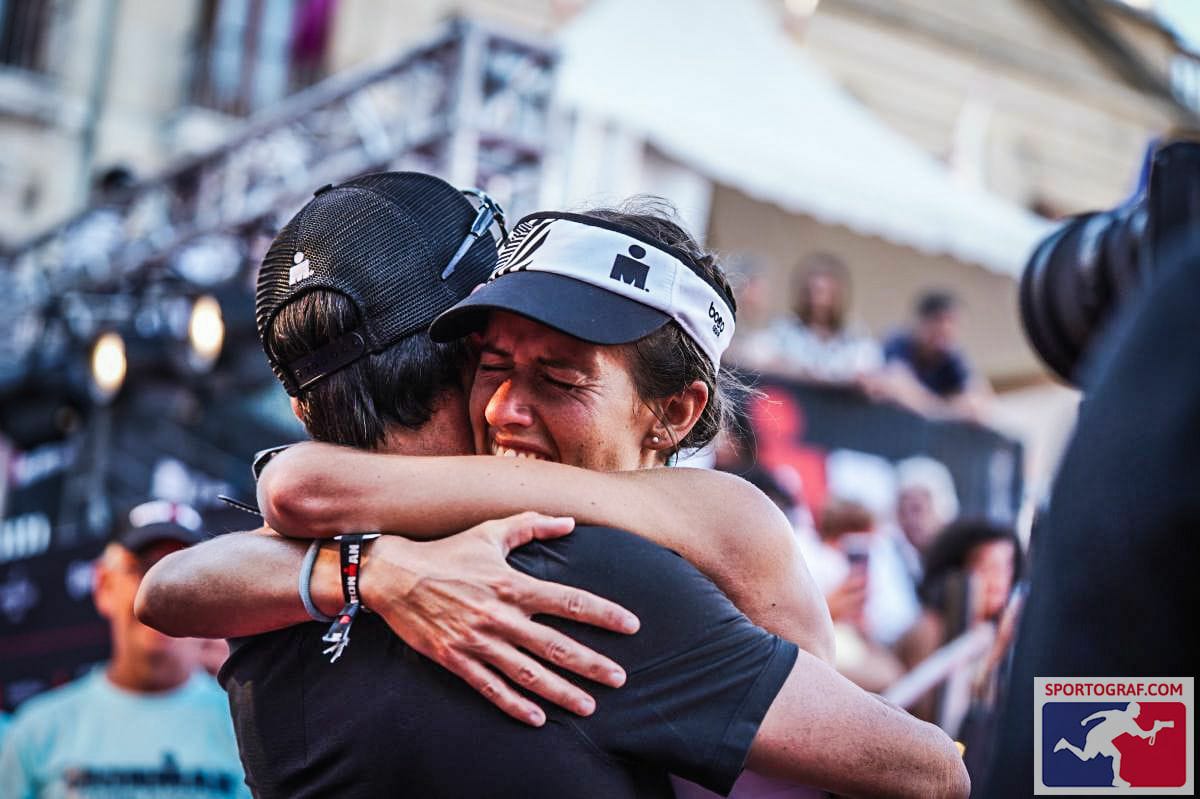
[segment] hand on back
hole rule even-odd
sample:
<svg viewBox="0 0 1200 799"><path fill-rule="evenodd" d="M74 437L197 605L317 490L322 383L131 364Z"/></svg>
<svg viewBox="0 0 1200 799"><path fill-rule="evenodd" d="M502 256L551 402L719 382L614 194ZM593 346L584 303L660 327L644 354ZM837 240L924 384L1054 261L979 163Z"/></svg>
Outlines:
<svg viewBox="0 0 1200 799"><path fill-rule="evenodd" d="M618 664L530 617L536 614L552 615L622 633L636 632L638 618L616 604L576 588L538 580L512 568L505 559L511 550L534 540L548 540L569 534L575 525L571 518L554 518L531 512L480 524L460 534L436 541L414 542L395 536L383 536L373 544L364 563L361 584L365 602L409 645L465 680L488 700L518 720L539 727L545 720L545 711L514 688L513 684L585 717L596 709L592 697L547 667L537 659L611 687L623 685L626 675Z"/></svg>

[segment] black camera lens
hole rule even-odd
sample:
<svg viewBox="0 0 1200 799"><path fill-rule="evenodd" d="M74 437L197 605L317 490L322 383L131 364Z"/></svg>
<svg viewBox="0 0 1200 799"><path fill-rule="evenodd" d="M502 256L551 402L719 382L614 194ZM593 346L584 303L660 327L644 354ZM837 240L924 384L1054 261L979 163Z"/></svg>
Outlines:
<svg viewBox="0 0 1200 799"><path fill-rule="evenodd" d="M1081 215L1068 220L1037 246L1022 276L1019 290L1020 309L1023 325L1033 348L1055 373L1068 382L1079 384L1081 363L1102 330L1139 285L1171 242L1200 227L1200 143L1188 140L1173 142L1153 149L1144 189L1124 204L1112 210Z"/></svg>

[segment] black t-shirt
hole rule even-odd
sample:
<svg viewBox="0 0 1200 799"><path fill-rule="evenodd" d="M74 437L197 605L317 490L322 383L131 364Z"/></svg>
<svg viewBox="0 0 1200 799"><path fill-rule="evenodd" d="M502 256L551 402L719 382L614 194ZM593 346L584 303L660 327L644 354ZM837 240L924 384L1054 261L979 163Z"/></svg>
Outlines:
<svg viewBox="0 0 1200 799"><path fill-rule="evenodd" d="M631 534L610 529L581 527L563 539L526 545L509 556L513 566L533 576L583 588L623 604L642 619L639 634L625 636L557 619L546 622L621 663L629 678L620 690L587 684L599 707L591 717L581 718L545 704L548 724L537 730L510 719L455 676L409 648L375 615L358 616L346 651L335 664L321 654L323 625L312 623L238 641L219 678L229 694L247 780L259 796L598 797L672 796L667 774L672 772L725 794L738 776L760 723L795 661L797 647L751 624L712 583L678 555Z"/></svg>
<svg viewBox="0 0 1200 799"><path fill-rule="evenodd" d="M941 397L948 397L962 392L966 389L970 376L970 372L964 359L957 351L945 351L929 357L923 357L919 352L911 333L900 333L891 337L884 345L884 357L886 361L899 361L906 364L920 383L931 392Z"/></svg>

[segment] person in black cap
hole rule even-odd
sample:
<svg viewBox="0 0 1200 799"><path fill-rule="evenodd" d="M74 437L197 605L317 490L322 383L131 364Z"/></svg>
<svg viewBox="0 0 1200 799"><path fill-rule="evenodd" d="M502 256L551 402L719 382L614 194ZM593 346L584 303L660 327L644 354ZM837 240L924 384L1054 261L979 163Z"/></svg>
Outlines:
<svg viewBox="0 0 1200 799"><path fill-rule="evenodd" d="M134 596L145 571L165 555L201 541L200 516L190 507L155 500L134 508L94 565L94 598L98 611L110 622L112 659L75 682L36 697L21 706L0 750L0 796L17 798L75 795L119 795L130 798L157 796L186 784L192 797L248 797L224 694L210 676L198 669L199 641L170 638L140 623L133 614Z"/></svg>
<svg viewBox="0 0 1200 799"><path fill-rule="evenodd" d="M951 292L932 290L922 294L915 303L915 324L910 330L900 331L891 336L884 345L886 395L920 413L937 416L949 416L979 421L984 418L992 392L984 378L973 372L958 346L959 311L960 301Z"/></svg>
<svg viewBox="0 0 1200 799"><path fill-rule="evenodd" d="M495 267L496 247L487 229L501 211L488 197L477 211L461 192L434 176L416 173L380 173L325 187L279 232L260 269L256 298L257 323L267 357L291 398L294 410L315 439L363 448L413 454L471 452L462 386L469 359L463 344L433 344L425 333L432 317L469 293ZM524 518L474 532L451 545L431 544L421 553L456 576L452 588L466 593L463 603L487 599L488 619L504 616L506 625L464 624L464 639L484 638L492 647L488 653L460 652L457 641L420 639L414 627L424 616L403 606L383 618L423 652L478 686L487 664L513 672L529 666L517 646L538 652L550 649L563 666L613 685L625 679L618 665L528 617L539 611L627 632L636 628L636 619L616 605L575 589L546 583L516 572L503 561L508 549L533 536L564 535L568 528ZM138 616L162 630L179 635L244 636L310 620L296 588L305 547L262 535L228 535L150 572L139 596ZM282 603L247 602L237 611L200 618L208 602L239 598L250 586L285 598ZM589 697L562 680L534 690L551 700L576 705ZM511 691L487 695L505 710L525 720L538 707ZM500 598L490 586L499 582L519 593L519 600ZM225 591L213 592L214 579L232 582ZM464 612L446 602L439 613ZM179 599L180 588L200 594ZM326 584L340 597L337 579ZM235 641L234 662L244 660Z"/></svg>
<svg viewBox="0 0 1200 799"><path fill-rule="evenodd" d="M254 724L244 739L285 753L262 767L268 793L405 790L419 795L657 795L671 791L665 775L669 769L725 792L754 744L762 767L793 778L812 777L847 790L872 786L920 795L961 794L961 765L945 737L860 693L814 657L750 624L712 585L678 557L639 538L613 530L586 528L561 541L536 543L513 555L518 567L596 590L607 590L638 609L646 624L641 634L625 639L588 628L567 628L593 646L606 646L637 670L637 683L604 695L601 712L578 719L549 708L550 725L540 732L514 725L472 699L466 687L410 652L369 616L354 623L355 643L334 669L321 670L314 649L297 649L294 640L249 670L236 664L226 672L227 684L256 690ZM606 251L612 266L605 278L653 296L654 314L608 320L619 336L642 337L674 320L666 335L691 342L696 358L715 372L724 333L733 333L732 302L711 280L692 270L694 282L678 270L694 268L647 235L629 237L619 225L566 220L564 239L581 227L619 235L621 261L592 234L579 241L592 264ZM707 406L705 394L674 422L664 418L662 435L649 435L638 461L662 462L686 439ZM488 479L506 471L498 462L473 460L458 477L468 495L488 492ZM801 715L818 727L843 718L847 729L830 732L823 747L802 743ZM388 537L375 543L362 572L364 600L370 574ZM620 313L621 303L607 303L609 290L596 287L596 304ZM613 448L597 440L598 451L620 459L626 436ZM378 483L368 469L343 476L364 484ZM859 737L878 734L883 748L863 750ZM408 563L430 544L414 544L402 551ZM503 273L488 286L530 281ZM274 684L279 695L265 707L263 686ZM293 679L296 659L308 659L303 679ZM537 247L532 225L516 240ZM505 448L504 455L539 454L531 448ZM437 469L436 459L412 459L421 468ZM881 751L898 755L885 765L873 760ZM425 510L433 518L445 510L435 500ZM471 769L462 769L462 752L472 749ZM496 300L496 292L484 288L475 297ZM586 314L585 291L572 294ZM710 414L705 423L715 433L717 419ZM661 268L674 271L668 279L656 274ZM456 479L451 471L433 481ZM770 706L769 724L758 729ZM875 769L856 768L869 760Z"/></svg>

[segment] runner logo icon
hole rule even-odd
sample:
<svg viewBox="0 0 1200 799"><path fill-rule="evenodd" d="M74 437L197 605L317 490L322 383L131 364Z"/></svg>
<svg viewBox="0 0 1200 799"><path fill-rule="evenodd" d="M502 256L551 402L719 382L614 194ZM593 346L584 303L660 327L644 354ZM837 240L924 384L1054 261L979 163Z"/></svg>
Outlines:
<svg viewBox="0 0 1200 799"><path fill-rule="evenodd" d="M1132 795L1193 794L1193 678L1036 678L1035 689L1035 793L1039 795Z"/></svg>

